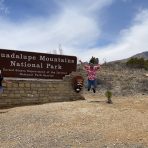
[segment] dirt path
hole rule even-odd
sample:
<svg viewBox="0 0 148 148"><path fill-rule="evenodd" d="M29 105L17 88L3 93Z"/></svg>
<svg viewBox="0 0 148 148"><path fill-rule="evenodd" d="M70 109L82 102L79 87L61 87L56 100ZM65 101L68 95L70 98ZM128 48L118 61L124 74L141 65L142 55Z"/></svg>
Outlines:
<svg viewBox="0 0 148 148"><path fill-rule="evenodd" d="M86 100L82 101L54 103L32 106L26 106L0 110L0 148L147 148L148 146L148 96L140 96L125 98L113 98L114 104L110 105L106 103L106 99L103 97L99 97L98 94L89 94L85 94Z"/></svg>

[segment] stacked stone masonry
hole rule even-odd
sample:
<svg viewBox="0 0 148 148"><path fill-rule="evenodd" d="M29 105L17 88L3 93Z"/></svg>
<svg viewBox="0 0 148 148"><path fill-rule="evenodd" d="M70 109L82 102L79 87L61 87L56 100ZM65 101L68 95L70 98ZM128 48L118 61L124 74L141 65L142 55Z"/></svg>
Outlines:
<svg viewBox="0 0 148 148"><path fill-rule="evenodd" d="M62 79L64 80L54 80L50 81L42 80L11 80L10 79L11 83L7 83L3 82L4 90L2 94L0 94L0 107L15 106L26 105L35 104L39 104L52 102L71 101L82 99L84 99L81 95L81 93L77 93L73 90L71 82L71 78L75 75L79 75L77 73L73 73L69 76L67 76Z"/></svg>

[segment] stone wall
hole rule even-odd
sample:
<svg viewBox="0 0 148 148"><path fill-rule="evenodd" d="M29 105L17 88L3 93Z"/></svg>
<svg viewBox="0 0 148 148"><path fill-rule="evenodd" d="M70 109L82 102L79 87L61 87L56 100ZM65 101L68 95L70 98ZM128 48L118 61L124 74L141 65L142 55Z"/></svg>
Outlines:
<svg viewBox="0 0 148 148"><path fill-rule="evenodd" d="M7 83L3 82L4 90L2 94L0 94L0 107L12 106L16 106L34 104L39 104L52 102L71 101L82 99L84 99L81 95L81 91L80 93L76 93L73 89L72 87L71 80L75 75L79 75L79 73L77 73L73 72L72 74L63 78L63 80L19 80L11 80L10 79L11 83Z"/></svg>

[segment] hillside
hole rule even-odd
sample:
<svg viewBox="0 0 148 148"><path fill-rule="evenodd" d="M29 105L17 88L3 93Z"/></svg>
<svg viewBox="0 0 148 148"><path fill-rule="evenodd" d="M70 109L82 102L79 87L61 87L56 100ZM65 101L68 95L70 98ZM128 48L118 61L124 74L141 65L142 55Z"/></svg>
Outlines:
<svg viewBox="0 0 148 148"><path fill-rule="evenodd" d="M144 60L148 60L148 51L144 51L146 52L139 53L128 58L114 61L108 62L109 63L116 64L116 63L120 64L121 63L125 63L131 58L144 58Z"/></svg>
<svg viewBox="0 0 148 148"><path fill-rule="evenodd" d="M138 58L145 58L143 59L148 60L148 51L144 52L137 54L131 57Z"/></svg>
<svg viewBox="0 0 148 148"><path fill-rule="evenodd" d="M114 95L118 96L119 95L126 96L130 95L134 95L139 94L148 95L148 77L145 75L148 73L146 70L142 69L131 69L126 67L125 64L117 63L110 63L108 64L102 65L101 71L97 73L97 92L98 92L104 95L104 92L108 89L112 91ZM85 87L87 87L87 77L86 72L82 69L82 65L78 70L81 74L82 73L85 79Z"/></svg>

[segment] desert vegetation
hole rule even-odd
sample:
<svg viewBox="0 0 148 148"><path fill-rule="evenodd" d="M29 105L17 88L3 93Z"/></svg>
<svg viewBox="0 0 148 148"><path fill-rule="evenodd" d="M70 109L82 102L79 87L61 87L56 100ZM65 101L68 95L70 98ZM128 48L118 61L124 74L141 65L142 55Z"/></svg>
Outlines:
<svg viewBox="0 0 148 148"><path fill-rule="evenodd" d="M130 58L126 63L127 66L131 68L145 68L143 69L148 70L148 60L146 60L143 58Z"/></svg>

